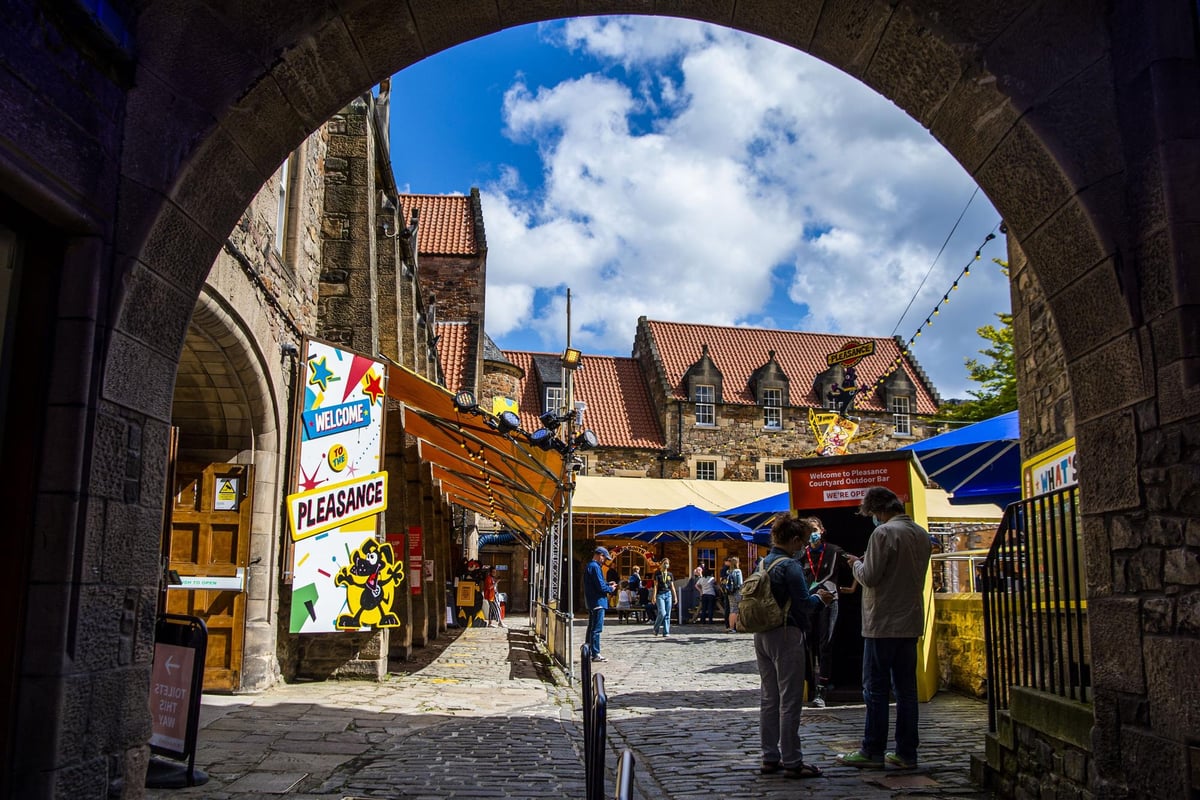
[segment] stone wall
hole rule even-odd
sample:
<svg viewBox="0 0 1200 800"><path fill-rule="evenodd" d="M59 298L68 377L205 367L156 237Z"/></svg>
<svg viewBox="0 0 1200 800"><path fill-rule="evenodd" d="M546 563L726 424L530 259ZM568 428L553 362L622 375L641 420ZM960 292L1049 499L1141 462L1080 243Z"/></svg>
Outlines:
<svg viewBox="0 0 1200 800"><path fill-rule="evenodd" d="M976 593L934 594L935 619L934 623L937 660L940 671L939 688L956 690L975 697L985 697L987 673L984 641L982 596Z"/></svg>
<svg viewBox="0 0 1200 800"><path fill-rule="evenodd" d="M376 206L375 140L370 119L372 112L369 97L359 97L328 122L329 146L326 164L326 190L324 203L319 332L324 339L357 352L373 355L378 352L378 300L375 252Z"/></svg>
<svg viewBox="0 0 1200 800"><path fill-rule="evenodd" d="M1090 741L1093 719L1091 706L1030 689L1012 687L1010 710L997 712L997 732L987 734L985 745L987 766L981 761L973 759L973 774L977 782L1001 796L1021 800L1089 800L1098 795L1094 793L1093 764ZM1172 797L1177 795L1139 792L1135 796Z"/></svg>
<svg viewBox="0 0 1200 800"><path fill-rule="evenodd" d="M1074 436L1075 428L1074 412L1064 355L1058 332L1041 286L1015 238L1008 235L1010 284L1015 368L1018 386L1018 405L1021 410L1022 457L1026 458L1063 442Z"/></svg>

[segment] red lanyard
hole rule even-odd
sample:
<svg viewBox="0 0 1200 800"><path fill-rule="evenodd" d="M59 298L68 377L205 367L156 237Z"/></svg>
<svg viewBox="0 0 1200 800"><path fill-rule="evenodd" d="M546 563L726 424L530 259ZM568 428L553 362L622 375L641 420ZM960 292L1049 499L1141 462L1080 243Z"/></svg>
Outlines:
<svg viewBox="0 0 1200 800"><path fill-rule="evenodd" d="M815 567L812 562L811 553L811 548L806 548L806 555L814 581L820 580L819 572L823 562L824 554L824 547Z"/></svg>

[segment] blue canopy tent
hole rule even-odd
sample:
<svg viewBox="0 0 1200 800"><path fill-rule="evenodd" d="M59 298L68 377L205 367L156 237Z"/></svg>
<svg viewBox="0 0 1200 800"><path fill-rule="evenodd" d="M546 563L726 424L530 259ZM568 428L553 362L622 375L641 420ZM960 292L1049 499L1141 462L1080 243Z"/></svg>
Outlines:
<svg viewBox="0 0 1200 800"><path fill-rule="evenodd" d="M749 533L742 534L742 538L746 541L762 547L769 547L771 542L771 526L764 526L756 529Z"/></svg>
<svg viewBox="0 0 1200 800"><path fill-rule="evenodd" d="M751 528L758 528L766 524L777 514L789 511L790 507L789 498L789 493L785 491L775 495L750 502L719 513L717 516L734 521Z"/></svg>
<svg viewBox="0 0 1200 800"><path fill-rule="evenodd" d="M687 542L689 559L688 574L692 573L694 543L701 541L720 539L738 539L743 534L752 532L749 527L718 516L690 504L682 507L638 520L598 533L597 537L618 537L653 543L663 540Z"/></svg>
<svg viewBox="0 0 1200 800"><path fill-rule="evenodd" d="M928 477L948 492L951 505L994 503L1002 508L1020 499L1020 481L1019 422L1017 410L923 440L897 449L913 451Z"/></svg>

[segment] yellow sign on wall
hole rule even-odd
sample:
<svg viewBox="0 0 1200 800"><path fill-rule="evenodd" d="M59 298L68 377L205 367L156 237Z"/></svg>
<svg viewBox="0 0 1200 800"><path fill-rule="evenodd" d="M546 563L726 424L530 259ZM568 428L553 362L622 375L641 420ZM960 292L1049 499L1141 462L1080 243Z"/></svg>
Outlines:
<svg viewBox="0 0 1200 800"><path fill-rule="evenodd" d="M1022 498L1028 498L1078 484L1075 438L1071 439L1034 455L1022 463Z"/></svg>
<svg viewBox="0 0 1200 800"><path fill-rule="evenodd" d="M476 582L468 580L460 580L457 587L456 605L469 607L474 605L477 588Z"/></svg>

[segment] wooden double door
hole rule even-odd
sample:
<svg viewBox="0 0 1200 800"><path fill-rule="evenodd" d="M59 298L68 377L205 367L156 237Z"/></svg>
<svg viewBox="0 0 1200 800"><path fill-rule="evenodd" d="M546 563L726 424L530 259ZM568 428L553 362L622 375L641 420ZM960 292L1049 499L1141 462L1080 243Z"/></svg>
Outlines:
<svg viewBox="0 0 1200 800"><path fill-rule="evenodd" d="M234 691L240 688L244 643L247 577L250 547L250 524L253 501L253 466L227 463L200 464L176 463L174 489L169 528L164 545L164 555L169 569L166 594L166 612L197 616L205 621L209 633L204 672L204 690L209 691Z"/></svg>

